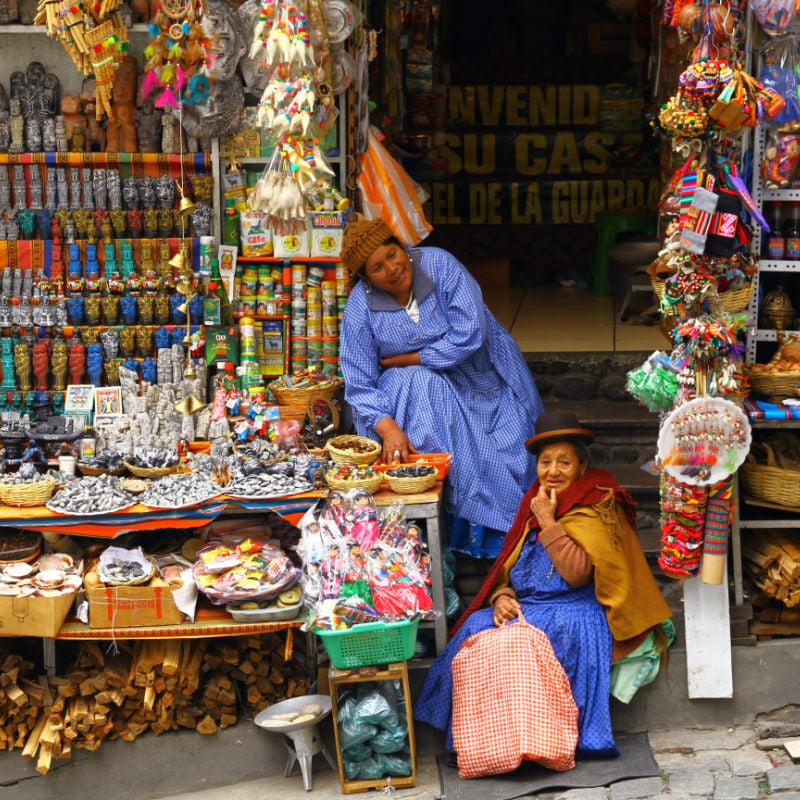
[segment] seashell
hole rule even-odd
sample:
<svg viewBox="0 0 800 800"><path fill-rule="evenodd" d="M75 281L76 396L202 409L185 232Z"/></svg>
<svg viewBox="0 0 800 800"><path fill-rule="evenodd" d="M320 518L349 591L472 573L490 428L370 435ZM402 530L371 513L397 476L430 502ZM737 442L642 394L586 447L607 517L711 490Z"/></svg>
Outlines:
<svg viewBox="0 0 800 800"><path fill-rule="evenodd" d="M37 561L37 566L40 571L53 570L68 570L74 568L74 559L69 554L61 553L51 553L41 556Z"/></svg>
<svg viewBox="0 0 800 800"><path fill-rule="evenodd" d="M298 723L307 722L312 720L317 716L314 714L300 714L293 720L293 724Z"/></svg>
<svg viewBox="0 0 800 800"><path fill-rule="evenodd" d="M323 708L319 705L314 703L304 705L300 707L300 715L306 715L317 716L323 712Z"/></svg>
<svg viewBox="0 0 800 800"><path fill-rule="evenodd" d="M278 728L283 727L293 724L289 720L273 718L264 719L262 723L263 727Z"/></svg>
<svg viewBox="0 0 800 800"><path fill-rule="evenodd" d="M66 576L61 587L64 590L76 590L81 588L83 581L81 576L73 573Z"/></svg>
<svg viewBox="0 0 800 800"><path fill-rule="evenodd" d="M65 571L58 569L51 569L38 572L32 579L34 584L40 588L53 588L59 586L63 583L66 576Z"/></svg>
<svg viewBox="0 0 800 800"><path fill-rule="evenodd" d="M299 716L298 712L285 712L287 713L276 714L269 719L278 720L283 720L291 722L295 720Z"/></svg>
<svg viewBox="0 0 800 800"><path fill-rule="evenodd" d="M36 587L32 585L28 584L29 585L19 585L17 588L17 597L23 597L32 596L38 593L40 590Z"/></svg>
<svg viewBox="0 0 800 800"><path fill-rule="evenodd" d="M0 596L17 596L18 592L18 587L14 585L4 583L0 583Z"/></svg>
<svg viewBox="0 0 800 800"><path fill-rule="evenodd" d="M45 598L49 598L56 597L60 596L66 592L62 589L48 588L42 588L38 590L38 596Z"/></svg>
<svg viewBox="0 0 800 800"><path fill-rule="evenodd" d="M17 579L26 577L34 572L34 568L31 564L23 562L18 562L7 565L4 569L5 574L10 577Z"/></svg>

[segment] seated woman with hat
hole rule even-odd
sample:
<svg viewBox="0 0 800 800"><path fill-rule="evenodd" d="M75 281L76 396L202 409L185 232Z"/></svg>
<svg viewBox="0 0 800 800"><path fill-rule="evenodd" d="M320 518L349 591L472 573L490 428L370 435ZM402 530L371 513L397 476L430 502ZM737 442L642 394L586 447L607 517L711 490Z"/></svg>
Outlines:
<svg viewBox="0 0 800 800"><path fill-rule="evenodd" d="M529 369L516 343L485 306L478 283L453 255L437 247L403 248L384 219L355 219L345 227L341 257L355 281L343 315L340 339L340 361L345 384L345 396L358 434L382 441L384 462L409 462L416 453L453 452L449 474L445 484L445 507L452 517L449 533L449 547L477 557L495 558L513 518L514 510L535 476L535 458L518 444L534 429L534 419L544 410Z"/></svg>
<svg viewBox="0 0 800 800"><path fill-rule="evenodd" d="M527 450L537 455L537 479L525 495L503 547L475 599L453 628L450 641L429 671L414 709L415 718L447 732L447 747L452 750L452 687L451 662L464 641L474 634L515 619L521 611L526 621L546 634L567 676L579 714L577 755L590 756L617 755L609 709L611 693L627 703L637 688L655 677L672 628L671 613L653 577L634 528L635 512L631 497L607 470L589 468L589 449L595 435L567 411L557 410L543 413L536 421L536 434L526 441ZM612 676L612 662L644 654L642 673L633 681L628 670ZM518 702L531 704L531 715L537 712L530 698L521 697Z"/></svg>

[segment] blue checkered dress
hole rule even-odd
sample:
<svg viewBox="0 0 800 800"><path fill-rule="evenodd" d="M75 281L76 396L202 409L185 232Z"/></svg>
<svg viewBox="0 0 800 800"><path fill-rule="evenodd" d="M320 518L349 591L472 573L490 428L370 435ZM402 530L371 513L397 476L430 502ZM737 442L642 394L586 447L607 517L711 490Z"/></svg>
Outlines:
<svg viewBox="0 0 800 800"><path fill-rule="evenodd" d="M414 264L413 292L419 304L420 320L418 324L386 293L373 289L369 294L363 281L354 286L342 319L340 360L345 384L345 399L351 407L358 434L378 439L374 425L387 415L396 421L419 452L453 452L453 457L445 491L446 511L474 523L506 532L511 526L520 500L535 478L535 459L525 450L524 441L534 433L534 420L544 410L528 367L515 342L484 305L478 283L455 257L440 248L418 248L408 251ZM384 370L378 361L382 356L419 350L422 365Z"/></svg>

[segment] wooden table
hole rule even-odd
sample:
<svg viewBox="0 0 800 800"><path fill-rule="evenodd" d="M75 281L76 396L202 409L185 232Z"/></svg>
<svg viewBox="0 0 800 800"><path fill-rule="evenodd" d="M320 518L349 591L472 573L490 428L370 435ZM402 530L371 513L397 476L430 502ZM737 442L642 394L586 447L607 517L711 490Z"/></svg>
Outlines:
<svg viewBox="0 0 800 800"><path fill-rule="evenodd" d="M0 505L0 527L15 527L51 533L112 539L124 532L202 527L225 513L250 512L271 512L281 515L294 525L298 525L304 514L329 493L326 489L289 497L264 500L245 500L221 497L200 505L182 509L154 509L138 504L119 512L93 516L74 516L59 514L44 507L18 508ZM386 490L377 491L373 496L377 507L387 507L402 500L407 520L424 520L431 565L431 593L435 610L441 612L435 621L421 623L421 627L433 627L437 655L447 643L447 627L442 566L442 510L441 506L442 482L437 482L430 490L415 494L399 494ZM211 636L269 632L280 628L299 627L300 623L238 623L231 620L230 630L222 630L218 622L207 628L217 633L199 634L190 632L192 624L141 629L134 628L109 630L67 623L57 635L58 639L90 638L94 639L129 638L159 638L186 635L207 635ZM55 664L54 639L43 639L46 663ZM250 626L258 626L258 630L250 630Z"/></svg>

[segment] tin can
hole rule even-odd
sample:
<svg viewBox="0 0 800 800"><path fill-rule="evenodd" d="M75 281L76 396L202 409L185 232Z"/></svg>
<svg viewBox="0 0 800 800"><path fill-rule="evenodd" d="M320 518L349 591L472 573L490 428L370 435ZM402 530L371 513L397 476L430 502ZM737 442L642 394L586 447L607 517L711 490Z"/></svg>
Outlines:
<svg viewBox="0 0 800 800"><path fill-rule="evenodd" d="M317 287L321 286L325 271L322 267L317 266L313 266L308 269L307 282L310 287Z"/></svg>
<svg viewBox="0 0 800 800"><path fill-rule="evenodd" d="M321 327L321 323L316 321L308 321L306 328L306 333L308 337L315 337L313 338L321 337L322 333Z"/></svg>
<svg viewBox="0 0 800 800"><path fill-rule="evenodd" d="M322 356L323 360L338 357L338 337L323 337L322 342Z"/></svg>
<svg viewBox="0 0 800 800"><path fill-rule="evenodd" d="M305 284L307 280L307 269L305 264L299 263L293 263L291 266L291 280L292 284Z"/></svg>
<svg viewBox="0 0 800 800"><path fill-rule="evenodd" d="M298 337L292 336L290 352L292 357L306 357L307 353L307 342L306 337L296 336Z"/></svg>
<svg viewBox="0 0 800 800"><path fill-rule="evenodd" d="M305 317L292 317L290 325L291 325L291 331L293 336L305 336L307 328Z"/></svg>
<svg viewBox="0 0 800 800"><path fill-rule="evenodd" d="M322 317L322 308L321 304L315 303L309 303L307 307L307 311L306 315L308 321L321 321Z"/></svg>
<svg viewBox="0 0 800 800"><path fill-rule="evenodd" d="M336 337L338 334L338 319L335 317L327 317L323 316L322 321L322 333L323 337Z"/></svg>

